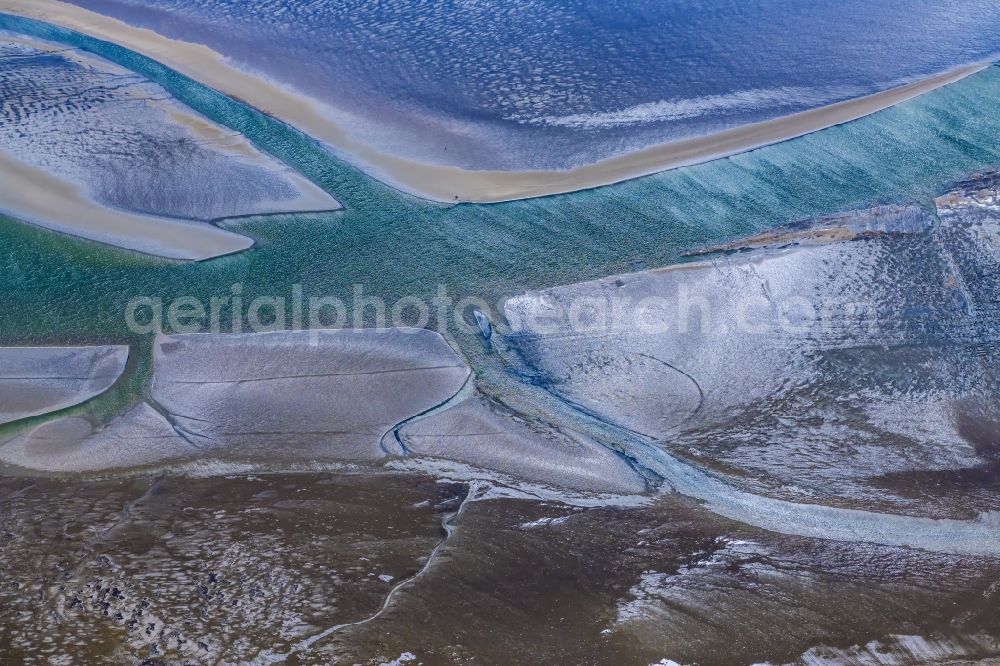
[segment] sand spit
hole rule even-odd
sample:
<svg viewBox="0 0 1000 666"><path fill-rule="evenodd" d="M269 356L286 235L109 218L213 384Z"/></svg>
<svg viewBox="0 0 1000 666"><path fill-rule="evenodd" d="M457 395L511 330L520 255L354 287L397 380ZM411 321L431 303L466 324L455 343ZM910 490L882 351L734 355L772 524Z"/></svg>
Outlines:
<svg viewBox="0 0 1000 666"><path fill-rule="evenodd" d="M959 80L984 69L986 64L969 65L883 92L763 122L751 124L705 136L663 144L566 171L478 171L422 163L384 154L362 143L332 121L324 105L277 84L234 68L223 56L204 46L174 40L57 0L0 0L0 11L43 20L116 43L168 65L186 75L275 116L331 146L340 155L377 178L400 189L428 199L447 202L463 201L489 203L571 192L606 185L662 171L722 158L861 118Z"/></svg>
<svg viewBox="0 0 1000 666"><path fill-rule="evenodd" d="M96 347L16 347L0 348L0 424L6 423L63 409L83 402L107 390L118 378L124 370L129 352L126 346Z"/></svg>
<svg viewBox="0 0 1000 666"><path fill-rule="evenodd" d="M105 243L175 259L203 259L247 248L252 241L206 224L219 219L293 212L320 212L341 208L331 196L286 165L257 150L244 136L204 118L168 95L161 86L105 59L78 49L62 49L60 44L0 30L0 86L6 95L0 115L0 169L5 174L0 189L0 210L30 222Z"/></svg>
<svg viewBox="0 0 1000 666"><path fill-rule="evenodd" d="M254 245L251 239L205 223L189 222L171 218L128 213L99 205L84 194L79 187L13 158L0 151L0 204L4 213L49 229L99 242L170 259L198 261L241 251Z"/></svg>

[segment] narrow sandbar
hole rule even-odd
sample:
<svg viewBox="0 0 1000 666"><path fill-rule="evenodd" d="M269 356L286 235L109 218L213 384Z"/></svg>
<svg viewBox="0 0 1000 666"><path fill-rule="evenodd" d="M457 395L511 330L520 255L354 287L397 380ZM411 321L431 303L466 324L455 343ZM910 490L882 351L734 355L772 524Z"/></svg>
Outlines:
<svg viewBox="0 0 1000 666"><path fill-rule="evenodd" d="M129 213L102 206L90 199L78 186L18 160L0 151L0 212L45 228L103 243L162 257L181 260L202 260L241 251L254 245L251 239L204 223L190 222L164 217Z"/></svg>
<svg viewBox="0 0 1000 666"><path fill-rule="evenodd" d="M796 137L859 118L906 101L985 69L987 64L968 65L883 92L713 134L662 144L565 171L511 171L473 170L429 164L385 154L351 136L333 120L328 107L293 90L236 68L223 56L205 46L173 40L58 0L0 0L0 10L42 20L117 43L154 59L228 95L242 99L329 145L337 154L385 183L427 199L446 202L462 201L488 203L571 192L619 182L657 172L718 159Z"/></svg>
<svg viewBox="0 0 1000 666"><path fill-rule="evenodd" d="M256 149L244 135L210 121L168 95L161 86L101 57L51 41L0 31L0 86L5 96L0 118L0 166L6 175L0 186L0 210L38 225L122 247L176 259L203 259L244 249L253 243L248 239L213 227L206 222L245 216L334 210L341 207L329 194L287 166Z"/></svg>

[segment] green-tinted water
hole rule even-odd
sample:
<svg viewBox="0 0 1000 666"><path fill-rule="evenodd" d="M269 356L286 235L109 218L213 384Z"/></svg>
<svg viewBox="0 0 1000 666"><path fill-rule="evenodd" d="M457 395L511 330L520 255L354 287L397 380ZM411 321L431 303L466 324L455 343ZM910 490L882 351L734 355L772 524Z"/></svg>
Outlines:
<svg viewBox="0 0 1000 666"><path fill-rule="evenodd" d="M951 180L1000 163L1000 70L996 67L912 101L846 125L727 159L579 193L504 204L441 206L401 194L363 175L306 136L273 119L126 49L45 24L0 14L0 27L71 44L94 52L145 75L206 116L244 133L259 147L295 166L346 205L344 211L312 216L279 216L229 222L227 226L258 240L250 251L201 263L181 264L144 257L0 218L0 344L128 342L138 350L138 377L118 392L132 393L140 386L148 364L149 337L129 333L124 314L127 301L140 294L169 300L191 295L206 303L214 296L227 297L233 284L242 284L244 303L260 295L291 298L293 284L301 284L304 296L337 296L350 302L355 285L389 303L407 295L431 299L443 283L451 297L477 296L491 303L526 290L675 262L684 250L803 218L883 202L927 198ZM473 338L458 338L475 365L480 352Z"/></svg>

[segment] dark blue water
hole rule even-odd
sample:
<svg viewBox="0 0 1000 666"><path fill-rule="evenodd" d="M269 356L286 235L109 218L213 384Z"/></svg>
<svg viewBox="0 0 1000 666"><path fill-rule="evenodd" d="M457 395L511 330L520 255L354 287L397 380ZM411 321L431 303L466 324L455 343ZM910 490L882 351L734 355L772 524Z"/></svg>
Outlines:
<svg viewBox="0 0 1000 666"><path fill-rule="evenodd" d="M76 4L179 39L205 44L243 65L329 104L349 130L390 153L472 168L565 168L649 145L773 117L871 93L964 64L995 58L1000 51L1000 3L995 0L841 0L834 2L791 0L724 1L720 0L484 0L478 1L372 0L70 0Z"/></svg>

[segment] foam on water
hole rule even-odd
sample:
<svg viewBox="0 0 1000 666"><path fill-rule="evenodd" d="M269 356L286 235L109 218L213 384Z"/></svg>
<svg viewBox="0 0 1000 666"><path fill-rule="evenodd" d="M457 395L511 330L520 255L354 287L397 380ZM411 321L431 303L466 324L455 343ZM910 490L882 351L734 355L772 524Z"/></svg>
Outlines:
<svg viewBox="0 0 1000 666"><path fill-rule="evenodd" d="M721 4L699 0L669 3L641 0L620 3L532 0L509 2L440 3L393 0L382 2L195 0L71 0L77 5L177 39L204 44L242 66L323 102L350 133L390 154L475 169L562 169L655 144L800 111L886 89L960 65L994 58L1000 49L995 37L1000 28L1000 8L994 0L942 3L925 0L908 3L904 11L892 0L802 4L787 0Z"/></svg>

